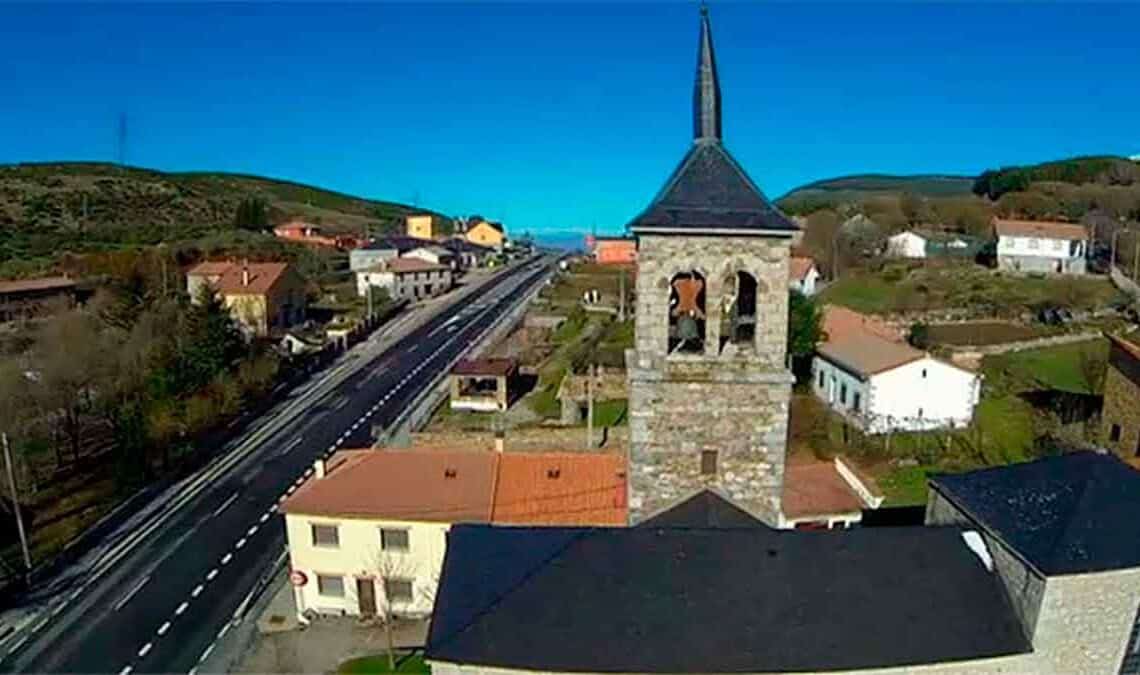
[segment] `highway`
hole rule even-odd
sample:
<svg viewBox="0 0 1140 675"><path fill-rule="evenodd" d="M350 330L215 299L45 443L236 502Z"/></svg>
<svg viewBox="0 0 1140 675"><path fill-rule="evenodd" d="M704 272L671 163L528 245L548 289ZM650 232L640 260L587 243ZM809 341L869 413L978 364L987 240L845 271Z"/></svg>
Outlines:
<svg viewBox="0 0 1140 675"><path fill-rule="evenodd" d="M338 449L370 446L374 427L387 428L416 397L545 276L553 261L544 258L497 277L383 350L366 340L331 367L291 393L259 419L208 466L165 493L108 537L108 543L84 574L65 576L52 584L39 619L0 645L3 669L10 672L193 673L244 610L259 580L284 553L284 522L275 508L312 470L313 461Z"/></svg>

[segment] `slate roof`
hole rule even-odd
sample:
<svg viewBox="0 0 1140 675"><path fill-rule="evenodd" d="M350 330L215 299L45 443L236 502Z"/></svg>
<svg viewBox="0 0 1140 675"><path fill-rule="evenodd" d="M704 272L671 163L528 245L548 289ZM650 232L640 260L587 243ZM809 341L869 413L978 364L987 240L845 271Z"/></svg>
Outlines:
<svg viewBox="0 0 1140 675"><path fill-rule="evenodd" d="M675 506L637 525L638 527L703 528L756 528L771 529L767 525L744 510L711 490L706 489Z"/></svg>
<svg viewBox="0 0 1140 675"><path fill-rule="evenodd" d="M465 524L451 529L426 649L428 660L548 672L701 673L817 671L929 664L1024 653L1030 650L998 579L964 543L960 528L882 528L826 534L753 528L503 528Z"/></svg>
<svg viewBox="0 0 1140 675"><path fill-rule="evenodd" d="M372 239L360 247L367 250L376 250L393 249L401 253L418 248L435 244L434 240L417 238L404 235L389 235Z"/></svg>
<svg viewBox="0 0 1140 675"><path fill-rule="evenodd" d="M1140 567L1140 473L1129 467L1113 455L1088 452L1079 452L1024 463L953 475L941 475L930 478L932 487L990 531L1045 575L1061 575Z"/></svg>
<svg viewBox="0 0 1140 675"><path fill-rule="evenodd" d="M693 108L694 144L648 207L627 226L636 234L657 232L694 234L711 233L764 234L797 232L801 228L773 206L721 142L721 98L707 9L702 7Z"/></svg>

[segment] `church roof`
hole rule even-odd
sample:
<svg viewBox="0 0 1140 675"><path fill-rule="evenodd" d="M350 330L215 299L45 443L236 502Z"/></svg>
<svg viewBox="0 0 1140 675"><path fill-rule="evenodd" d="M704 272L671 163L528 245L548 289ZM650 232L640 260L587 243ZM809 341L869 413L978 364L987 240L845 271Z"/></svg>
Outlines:
<svg viewBox="0 0 1140 675"><path fill-rule="evenodd" d="M863 529L831 534L751 528L544 528L458 525L451 529L425 652L428 660L545 672L644 673L726 673L854 670L940 663L1023 653L1030 649L996 574L970 549L960 527L932 527Z"/></svg>
<svg viewBox="0 0 1140 675"><path fill-rule="evenodd" d="M711 490L705 489L673 507L637 525L644 528L662 527L679 528L759 528L770 529L767 525L736 505Z"/></svg>
<svg viewBox="0 0 1140 675"><path fill-rule="evenodd" d="M694 144L648 207L628 225L634 233L654 233L789 234L799 231L799 227L772 204L722 144L721 97L707 9L702 9L693 109Z"/></svg>

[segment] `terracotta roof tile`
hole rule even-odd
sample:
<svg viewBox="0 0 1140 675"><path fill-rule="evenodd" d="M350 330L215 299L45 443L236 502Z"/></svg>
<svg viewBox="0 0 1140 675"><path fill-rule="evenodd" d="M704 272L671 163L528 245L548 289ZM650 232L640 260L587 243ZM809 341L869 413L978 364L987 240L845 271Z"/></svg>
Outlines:
<svg viewBox="0 0 1140 675"><path fill-rule="evenodd" d="M273 262L266 263L212 262L203 262L191 269L188 274L192 276L218 277L213 284L219 293L226 295L259 295L267 293L281 277L289 267L288 263ZM245 285L243 273L247 269L249 273L249 283Z"/></svg>
<svg viewBox="0 0 1140 675"><path fill-rule="evenodd" d="M424 272L433 271L447 270L451 268L445 266L431 263L417 258L393 258L377 265L379 269L398 273Z"/></svg>
<svg viewBox="0 0 1140 675"><path fill-rule="evenodd" d="M860 512L863 508L863 503L839 474L832 462L804 462L802 463L789 463L785 470L782 504L784 514L791 518L819 517Z"/></svg>
<svg viewBox="0 0 1140 675"><path fill-rule="evenodd" d="M328 466L328 472L324 478L311 477L280 507L283 512L315 515L371 517L415 521L444 522L488 522L491 514L491 500L496 468L496 455L488 452L453 452L414 450L351 450L336 453Z"/></svg>
<svg viewBox="0 0 1140 675"><path fill-rule="evenodd" d="M622 455L595 453L501 453L492 522L502 524L550 525L623 525L627 524L626 491L626 461Z"/></svg>
<svg viewBox="0 0 1140 675"><path fill-rule="evenodd" d="M995 218L993 222L995 230L999 236L1030 237L1083 241L1089 238L1087 229L1082 225L1062 222L1001 219Z"/></svg>
<svg viewBox="0 0 1140 675"><path fill-rule="evenodd" d="M833 342L861 334L871 334L887 340L899 341L903 338L898 331L879 319L838 305L826 305L823 309L822 329L825 335L825 341Z"/></svg>

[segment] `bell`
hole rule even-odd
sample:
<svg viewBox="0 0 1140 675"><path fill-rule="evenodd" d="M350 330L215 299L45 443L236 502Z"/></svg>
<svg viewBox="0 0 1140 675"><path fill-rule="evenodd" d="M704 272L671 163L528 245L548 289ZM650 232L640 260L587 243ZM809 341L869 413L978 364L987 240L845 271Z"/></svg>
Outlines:
<svg viewBox="0 0 1140 675"><path fill-rule="evenodd" d="M696 321L693 317L687 315L679 318L677 322L677 337L682 341L699 341L700 337L699 328Z"/></svg>

